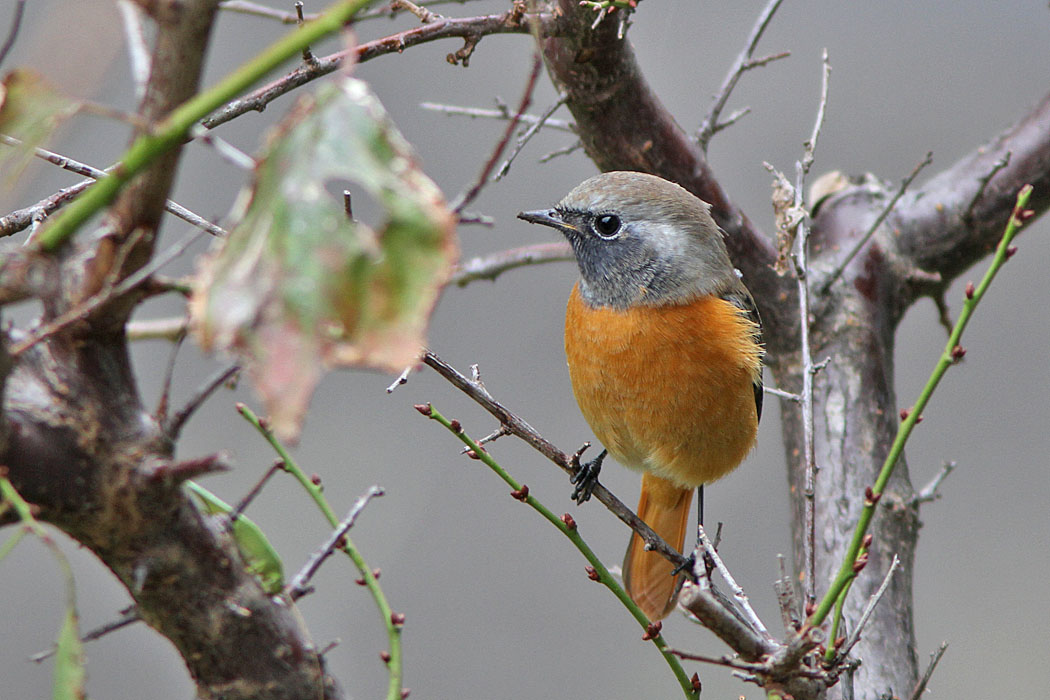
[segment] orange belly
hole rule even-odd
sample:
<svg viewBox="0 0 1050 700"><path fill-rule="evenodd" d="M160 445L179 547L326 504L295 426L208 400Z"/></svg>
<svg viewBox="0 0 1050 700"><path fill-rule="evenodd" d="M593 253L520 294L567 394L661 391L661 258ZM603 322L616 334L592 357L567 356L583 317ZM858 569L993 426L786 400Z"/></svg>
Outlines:
<svg viewBox="0 0 1050 700"><path fill-rule="evenodd" d="M574 286L567 308L565 342L567 359L575 397L592 430L612 457L629 468L649 471L686 489L718 479L736 467L753 447L757 428L757 413L752 384L761 371L761 350L754 340L754 326L734 304L709 295L687 304L661 307L638 306L625 311L587 306Z"/></svg>

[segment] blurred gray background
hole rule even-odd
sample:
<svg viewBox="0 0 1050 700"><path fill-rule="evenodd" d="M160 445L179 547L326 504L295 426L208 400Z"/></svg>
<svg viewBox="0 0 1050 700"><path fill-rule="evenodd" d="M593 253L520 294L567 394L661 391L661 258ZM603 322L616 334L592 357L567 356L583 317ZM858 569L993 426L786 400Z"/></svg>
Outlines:
<svg viewBox="0 0 1050 700"><path fill-rule="evenodd" d="M368 372L331 372L317 393L296 456L306 471L321 474L334 509L342 513L373 482L388 491L363 514L351 535L371 566L382 568L382 585L394 609L405 613L405 683L414 698L676 697L680 691L659 656L611 595L587 580L577 551L478 463L460 457L456 440L410 407L429 400L479 438L494 428L494 420L425 368L389 397L384 390L392 378ZM917 638L922 664L943 639L951 644L931 684L933 697L1040 697L1050 683L1050 614L1044 600L1050 568L1049 468L1046 260L1050 259L1050 221L1032 224L969 327L966 361L949 373L907 449L915 485L924 485L947 459L959 461L938 502L925 505L915 575ZM788 0L773 22L757 54L791 50L792 56L744 77L728 109L749 105L754 112L712 142L710 157L725 187L761 227L772 231L769 179L762 161L790 171L812 126L820 85L820 52L827 46L833 67L829 109L814 174L836 169L899 181L932 149L935 160L920 182L1011 124L1046 93L1050 50L1050 13L1044 0L850 3ZM491 392L566 451L592 437L570 393L561 340L564 302L576 273L569 263L513 271L497 281L446 290L431 324L430 345L463 371L476 361ZM445 63L460 40L424 45L359 67L449 198L472 181L504 125L421 111L421 101L488 107L497 95L515 105L528 72L532 48L528 36L497 36L483 39L466 70ZM652 85L685 129L694 131L764 2L643 2L629 34ZM785 469L779 446L778 401L769 398L757 449L740 470L708 490L708 518L726 523L721 553L765 620L780 629L771 586L789 542ZM119 16L112 0L30 0L22 34L2 70L29 65L76 96L130 111L134 106ZM42 545L28 539L0 564L0 698L42 698L50 695L50 666L26 658L49 646L59 627L64 599L56 565ZM357 699L383 696L387 676L378 655L387 642L375 609L348 562L333 559L315 580L319 591L300 606L318 645L341 641L328 657L332 671ZM503 181L489 186L473 208L496 218L494 228L460 227L463 257L551 239L551 232L515 220L518 210L550 205L596 169L579 153L539 166L538 157L571 142L566 134L550 131L533 140ZM94 698L190 698L193 684L167 641L140 625L87 645L89 692ZM236 400L258 405L246 381L235 392L219 392L190 423L178 451L184 458L226 449L235 454L236 471L205 483L228 500L237 500L273 461L274 454L232 408ZM493 455L556 512L571 511L588 541L610 565L619 563L629 534L601 505L572 505L563 473L508 437L494 446ZM250 508L294 572L328 532L301 490L279 476ZM202 145L188 146L173 198L205 216L223 217L246 177ZM946 339L931 301L922 301L907 315L899 332L896 385L902 407L914 401ZM289 28L260 18L224 13L216 30L205 83L211 83ZM91 555L61 538L75 568L82 625L85 631L114 618L129 596ZM126 144L127 127L99 117L79 116L50 144L58 151L101 168L113 162ZM30 204L78 178L36 162L13 188L0 192L0 211ZM293 97L218 129L220 136L253 153L266 127L288 111ZM175 369L176 403L223 363L185 344ZM135 346L135 359L147 403L155 402L170 347L153 341ZM664 628L674 647L717 655L726 650L711 634L676 616ZM687 665L701 674L706 698L761 697L721 668ZM632 506L637 498L637 476L610 464L602 480ZM362 40L409 28L417 21L408 15L361 24ZM502 1L438 7L456 17L505 10ZM176 299L147 303L138 318L161 318L181 312ZM553 102L554 93L544 77L534 100L534 112ZM164 239L169 245L189 233L184 223L169 219ZM981 274L984 264L961 278L948 299L957 313L964 282ZM206 241L166 271L186 274ZM0 0L0 30L5 31L15 2ZM340 45L334 41L314 49L324 55Z"/></svg>

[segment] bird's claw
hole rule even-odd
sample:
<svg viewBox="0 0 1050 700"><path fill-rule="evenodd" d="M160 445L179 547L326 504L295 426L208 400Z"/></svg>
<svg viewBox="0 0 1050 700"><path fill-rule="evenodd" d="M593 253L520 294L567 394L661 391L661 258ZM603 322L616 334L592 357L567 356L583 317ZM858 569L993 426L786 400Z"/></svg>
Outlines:
<svg viewBox="0 0 1050 700"><path fill-rule="evenodd" d="M596 458L585 463L579 463L577 457L577 468L570 480L575 487L570 497L579 505L589 500L598 482L598 478L603 461L607 454L607 450L603 450Z"/></svg>

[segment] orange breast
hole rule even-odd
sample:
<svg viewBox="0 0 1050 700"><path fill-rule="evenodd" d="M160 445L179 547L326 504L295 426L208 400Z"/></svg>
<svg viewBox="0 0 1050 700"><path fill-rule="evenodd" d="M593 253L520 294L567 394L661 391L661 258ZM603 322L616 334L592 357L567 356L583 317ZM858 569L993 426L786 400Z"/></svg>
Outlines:
<svg viewBox="0 0 1050 700"><path fill-rule="evenodd" d="M685 488L712 481L734 469L752 448L758 427L752 382L761 370L761 351L753 337L754 326L734 304L710 295L687 304L662 307L637 307L624 311L587 306L574 286L567 308L565 342L568 364L577 403L598 439L617 461L630 468L650 471Z"/></svg>

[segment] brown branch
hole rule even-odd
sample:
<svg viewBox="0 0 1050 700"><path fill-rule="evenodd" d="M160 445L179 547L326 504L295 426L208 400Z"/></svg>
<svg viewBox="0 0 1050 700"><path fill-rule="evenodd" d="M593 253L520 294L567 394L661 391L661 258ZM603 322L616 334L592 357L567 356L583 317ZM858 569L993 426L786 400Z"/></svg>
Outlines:
<svg viewBox="0 0 1050 700"><path fill-rule="evenodd" d="M404 31L317 59L315 63L301 66L285 76L231 102L201 123L209 130L251 111L263 111L270 102L307 83L337 70L345 60L352 58L358 62L364 62L383 55L402 52L413 46L445 38L470 38L476 41L485 36L504 33L529 34L533 22L538 23L542 31L553 30L554 22L550 15L527 15L515 7L503 14L463 18L449 18L409 30Z"/></svg>
<svg viewBox="0 0 1050 700"><path fill-rule="evenodd" d="M900 233L896 240L897 249L918 269L940 273L942 283L946 284L992 250L1013 207L1017 192L1023 184L1030 183L1034 189L1029 205L1039 216L1050 207L1050 94L1014 125L989 143L975 149L900 201L891 220ZM916 288L903 302L922 295L926 290Z"/></svg>
<svg viewBox="0 0 1050 700"><path fill-rule="evenodd" d="M519 267L554 262L561 262L573 260L572 250L566 242L555 242L530 245L472 258L459 264L449 280L449 284L454 284L461 287L478 280L488 280L493 281L504 272Z"/></svg>
<svg viewBox="0 0 1050 700"><path fill-rule="evenodd" d="M572 477L577 468L572 464L572 457L559 449L523 420L495 400L480 382L467 378L431 352L426 350L422 360L492 415L513 434L531 446ZM591 494L643 539L649 549L658 552L678 567L687 561L682 555L669 545L613 494L598 482Z"/></svg>
<svg viewBox="0 0 1050 700"><path fill-rule="evenodd" d="M521 97L518 108L508 123L501 138L497 143L488 159L483 166L475 182L463 193L456 197L454 201L449 203L449 208L458 216L480 193L482 189L489 181L489 177L510 140L520 120L521 115L525 113L531 103L532 98L542 66L542 59L537 53L533 60L533 65Z"/></svg>

